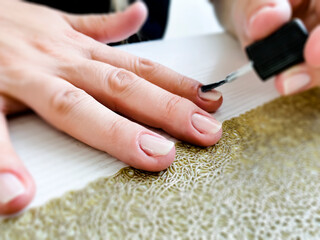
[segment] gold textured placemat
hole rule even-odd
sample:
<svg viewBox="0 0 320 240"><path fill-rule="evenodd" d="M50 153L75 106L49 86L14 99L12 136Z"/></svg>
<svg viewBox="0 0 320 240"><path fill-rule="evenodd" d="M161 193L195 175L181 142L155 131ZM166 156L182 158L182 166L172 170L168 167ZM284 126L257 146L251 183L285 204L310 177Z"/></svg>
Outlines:
<svg viewBox="0 0 320 240"><path fill-rule="evenodd" d="M320 89L316 88L307 92L289 97L283 97L240 116L224 122L223 127L224 131L222 139L213 147L201 148L181 143L176 144L177 153L175 162L165 171L158 173L143 172L129 167L122 170L115 176L97 180L81 190L68 193L59 199L55 199L43 206L29 210L20 216L0 222L0 239L184 239L320 239Z"/></svg>

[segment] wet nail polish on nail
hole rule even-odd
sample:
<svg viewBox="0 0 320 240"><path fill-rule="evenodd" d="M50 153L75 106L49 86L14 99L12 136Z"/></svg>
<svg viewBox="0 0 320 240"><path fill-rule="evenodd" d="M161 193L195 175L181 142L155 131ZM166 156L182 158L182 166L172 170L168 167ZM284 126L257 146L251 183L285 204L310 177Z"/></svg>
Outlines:
<svg viewBox="0 0 320 240"><path fill-rule="evenodd" d="M212 90L208 92L202 92L200 88L199 89L198 94L200 98L204 99L205 100L214 101L218 101L222 96L221 92L214 90Z"/></svg>

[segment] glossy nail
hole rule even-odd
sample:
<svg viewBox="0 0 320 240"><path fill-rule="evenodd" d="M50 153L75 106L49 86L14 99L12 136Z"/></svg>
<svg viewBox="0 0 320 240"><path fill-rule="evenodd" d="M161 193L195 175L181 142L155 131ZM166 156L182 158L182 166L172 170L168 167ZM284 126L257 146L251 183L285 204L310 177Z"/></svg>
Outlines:
<svg viewBox="0 0 320 240"><path fill-rule="evenodd" d="M24 186L18 178L14 175L10 173L0 173L0 203L2 204L6 204L13 200L17 197L21 195L25 192L25 188Z"/></svg>
<svg viewBox="0 0 320 240"><path fill-rule="evenodd" d="M212 118L207 117L203 115L195 113L191 118L193 126L201 133L210 134L215 134L219 132L222 126L222 124L216 120Z"/></svg>
<svg viewBox="0 0 320 240"><path fill-rule="evenodd" d="M309 74L305 73L299 73L301 74L296 74L288 77L286 78L285 79L283 83L283 90L285 95L289 95L300 91L301 90L305 88L310 84L311 80Z"/></svg>
<svg viewBox="0 0 320 240"><path fill-rule="evenodd" d="M221 92L214 90L212 90L208 92L203 92L202 93L201 88L199 88L198 93L199 97L205 100L214 101L218 101L222 96Z"/></svg>
<svg viewBox="0 0 320 240"><path fill-rule="evenodd" d="M164 156L168 154L172 149L174 147L174 143L163 138L162 138L147 134L145 134L140 137L140 145L141 149L149 155L154 156Z"/></svg>

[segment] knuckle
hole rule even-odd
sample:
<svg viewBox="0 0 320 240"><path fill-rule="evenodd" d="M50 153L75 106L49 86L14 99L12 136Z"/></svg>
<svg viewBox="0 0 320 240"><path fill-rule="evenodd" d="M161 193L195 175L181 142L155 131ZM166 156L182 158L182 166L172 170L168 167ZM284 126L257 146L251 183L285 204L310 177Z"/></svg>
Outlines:
<svg viewBox="0 0 320 240"><path fill-rule="evenodd" d="M96 41L83 34L72 29L65 29L64 34L65 32L65 36L64 40L67 45L72 47L69 47L69 51L74 53L75 55L79 55L87 59L92 59L92 49L95 49L96 44L97 45Z"/></svg>
<svg viewBox="0 0 320 240"><path fill-rule="evenodd" d="M36 35L30 40L33 46L40 51L45 53L49 53L53 51L53 45L51 44L41 36L38 36Z"/></svg>
<svg viewBox="0 0 320 240"><path fill-rule="evenodd" d="M108 89L115 98L120 97L127 97L135 88L138 83L138 79L134 74L127 71L123 69L115 69L108 73L106 73L107 75L104 79L105 83L103 84L106 85L104 89Z"/></svg>
<svg viewBox="0 0 320 240"><path fill-rule="evenodd" d="M174 118L175 114L179 111L176 111L187 101L184 98L176 95L172 95L174 96L170 96L168 100L167 98L166 109L166 113L165 115L166 119L170 119Z"/></svg>
<svg viewBox="0 0 320 240"><path fill-rule="evenodd" d="M77 41L81 42L85 42L86 39L84 34L79 33L81 32L76 31L72 28L67 28L63 30L64 35L68 38L74 42Z"/></svg>
<svg viewBox="0 0 320 240"><path fill-rule="evenodd" d="M40 34L36 34L29 40L34 49L43 54L52 58L60 60L66 60L70 61L75 59L73 58L76 56L90 57L89 51L86 47L90 41L82 34L77 32L72 29L65 29L63 34L56 36L50 36L44 37Z"/></svg>
<svg viewBox="0 0 320 240"><path fill-rule="evenodd" d="M155 72L158 68L160 64L154 62L148 59L143 58L139 58L136 60L135 69L138 74L139 75L144 78L148 78L152 77L155 73Z"/></svg>
<svg viewBox="0 0 320 240"><path fill-rule="evenodd" d="M62 114L61 115L70 113L73 109L77 108L82 102L86 100L88 95L82 90L80 89L70 88L68 89L60 90L53 93L53 94L50 100L49 106L52 110L58 114Z"/></svg>
<svg viewBox="0 0 320 240"><path fill-rule="evenodd" d="M123 132L129 127L129 122L127 119L120 117L114 117L114 119L112 119L109 125L105 128L104 127L103 134L104 138L107 139L107 143L105 145L108 149L108 145L108 144L112 145L116 145L118 144L120 140L119 138L122 136L123 136ZM111 146L109 146L109 147L113 147Z"/></svg>
<svg viewBox="0 0 320 240"><path fill-rule="evenodd" d="M181 75L178 79L177 81L178 89L182 89L188 91L192 91L194 87L195 88L196 88L196 84L193 84L188 77Z"/></svg>

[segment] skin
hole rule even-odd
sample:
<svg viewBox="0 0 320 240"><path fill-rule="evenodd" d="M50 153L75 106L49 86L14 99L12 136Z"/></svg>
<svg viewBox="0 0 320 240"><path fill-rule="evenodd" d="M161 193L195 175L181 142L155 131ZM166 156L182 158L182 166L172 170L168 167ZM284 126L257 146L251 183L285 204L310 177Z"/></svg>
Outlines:
<svg viewBox="0 0 320 240"><path fill-rule="evenodd" d="M222 102L222 98L217 101L202 100L198 95L199 83L151 61L139 58L103 44L122 40L136 32L146 19L147 11L142 3L135 4L123 13L111 15L81 16L72 15L16 0L0 0L0 82L0 172L10 172L19 178L26 188L26 192L7 204L0 206L0 213L11 213L21 210L30 202L35 192L35 185L32 178L15 152L10 142L6 120L7 115L20 112L30 108L54 126L93 147L107 152L134 167L151 171L158 171L166 168L173 162L175 153L174 147L166 156L153 156L143 151L139 145L139 138L144 134L161 137L127 118L154 127L161 128L176 138L201 146L209 146L216 143L221 136L221 130L216 133L199 132L191 123L191 115L195 112L212 119L208 113L218 109ZM311 82L291 94L320 85L320 29L319 25L320 1L312 0L215 0L216 8L220 20L227 30L238 38L242 45L245 46L268 35L294 17L300 17L305 23L311 34L305 49L306 63L295 67L276 77L276 87L280 93L286 94L284 84L289 84L287 80L302 73L310 76ZM45 23L38 19L46 19ZM146 103L145 98L151 100Z"/></svg>
<svg viewBox="0 0 320 240"><path fill-rule="evenodd" d="M16 0L0 0L0 147L0 173L12 173L19 179L25 188L25 193L5 204L0 204L0 214L14 213L24 208L33 198L35 191L35 184L32 177L15 152L9 138L6 116L31 109L48 122L60 130L95 148L106 152L134 167L150 171L159 171L165 169L174 161L175 153L174 147L165 155L154 155L143 150L139 144L142 135L150 135L163 139L163 137L144 127L140 123L153 127L160 128L176 138L201 146L209 146L214 144L221 138L221 130L209 133L198 131L192 123L191 117L195 112L215 121L209 113L217 110L222 102L222 97L215 101L203 99L198 96L199 82L181 75L159 64L129 54L105 44L122 40L138 31L147 17L147 10L144 4L140 2L134 4L122 13L103 15L71 15L49 8Z"/></svg>
<svg viewBox="0 0 320 240"><path fill-rule="evenodd" d="M215 0L217 14L221 22L229 32L236 36L244 47L256 41L265 37L293 18L297 17L301 19L305 24L310 33L310 36L307 42L304 52L306 63L291 68L276 77L275 85L278 91L283 95L294 94L320 85L320 21L320 1L316 0ZM301 79L301 75L310 77L310 82L306 85L302 86L298 88L294 88ZM291 91L286 90L289 86Z"/></svg>

